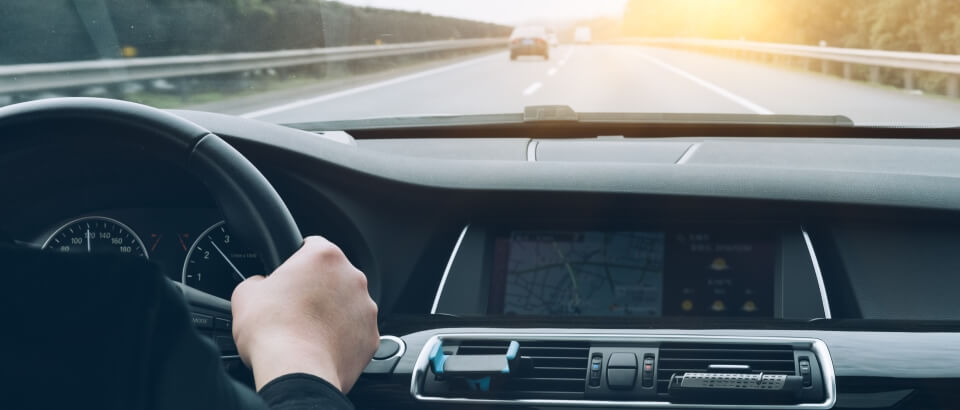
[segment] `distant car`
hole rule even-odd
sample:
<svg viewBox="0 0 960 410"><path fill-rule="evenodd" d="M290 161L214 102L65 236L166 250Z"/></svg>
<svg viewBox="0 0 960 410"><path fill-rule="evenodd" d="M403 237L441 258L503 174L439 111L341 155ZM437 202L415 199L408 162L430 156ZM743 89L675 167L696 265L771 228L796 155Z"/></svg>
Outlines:
<svg viewBox="0 0 960 410"><path fill-rule="evenodd" d="M510 60L516 60L518 56L531 55L542 56L545 60L549 60L549 44L547 31L544 27L536 26L529 26L525 27L520 27L516 28L510 37Z"/></svg>
<svg viewBox="0 0 960 410"><path fill-rule="evenodd" d="M575 31L574 38L575 43L582 44L590 44L592 41L592 30L588 27L577 27Z"/></svg>
<svg viewBox="0 0 960 410"><path fill-rule="evenodd" d="M559 46L559 41L557 35L554 33L548 33L547 37L548 43L550 47L555 47Z"/></svg>

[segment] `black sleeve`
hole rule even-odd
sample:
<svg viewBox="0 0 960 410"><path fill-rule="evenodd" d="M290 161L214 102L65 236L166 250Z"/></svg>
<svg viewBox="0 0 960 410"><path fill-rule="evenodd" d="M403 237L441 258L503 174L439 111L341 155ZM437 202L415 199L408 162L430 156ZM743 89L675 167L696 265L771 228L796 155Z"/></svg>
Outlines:
<svg viewBox="0 0 960 410"><path fill-rule="evenodd" d="M4 390L2 409L88 408L102 410L267 410L266 402L250 388L235 381L223 371L219 352L212 342L200 335L191 322L187 306L179 290L161 274L156 265L140 259L91 254L76 255L0 246L4 284L0 289L0 312L5 313L4 334L16 337L0 337L0 351L8 352L3 363L5 374L16 375L12 389Z"/></svg>
<svg viewBox="0 0 960 410"><path fill-rule="evenodd" d="M296 373L282 376L271 381L260 390L259 394L272 410L299 410L303 409L334 410L354 410L353 404L336 388L325 380L315 376L303 373Z"/></svg>

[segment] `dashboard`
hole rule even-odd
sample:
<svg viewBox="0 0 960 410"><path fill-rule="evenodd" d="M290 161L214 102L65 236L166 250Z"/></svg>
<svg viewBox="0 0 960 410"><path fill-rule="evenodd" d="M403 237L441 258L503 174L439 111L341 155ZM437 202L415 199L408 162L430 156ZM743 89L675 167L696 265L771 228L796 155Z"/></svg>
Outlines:
<svg viewBox="0 0 960 410"><path fill-rule="evenodd" d="M960 268L960 146L953 141L899 140L813 140L692 137L561 140L519 137L507 129L489 133L512 138L390 139L390 131L335 132L301 130L207 113L177 112L225 137L266 175L288 205L304 235L323 235L343 248L349 259L367 274L371 295L379 304L383 352L368 367L350 395L359 408L459 408L522 405L533 407L723 407L722 402L698 403L696 372L750 367L750 377L792 388L790 396L767 395L761 408L948 408L957 402L960 336L960 276L951 274ZM0 238L54 252L91 252L101 249L155 262L170 279L226 299L241 277L262 272L255 257L220 223L224 218L200 184L176 165L157 161L137 147L98 145L96 133L58 131L50 134L0 140L0 181L6 192L0 204ZM470 390L489 369L476 364L509 364L515 373L490 378L488 391ZM694 363L687 388L671 383L672 375L687 377L677 363ZM726 408L750 408L750 399L728 394ZM924 161L930 150L957 161ZM681 165L676 162L693 146L699 147ZM452 366L437 373L436 363L445 360ZM527 130L533 135L550 131L549 127ZM618 161L602 159L615 150Z"/></svg>

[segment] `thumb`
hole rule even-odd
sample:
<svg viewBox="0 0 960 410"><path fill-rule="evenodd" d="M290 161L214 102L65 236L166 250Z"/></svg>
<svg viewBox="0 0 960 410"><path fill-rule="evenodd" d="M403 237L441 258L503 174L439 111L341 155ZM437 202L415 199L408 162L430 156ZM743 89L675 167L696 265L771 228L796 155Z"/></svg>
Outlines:
<svg viewBox="0 0 960 410"><path fill-rule="evenodd" d="M254 283L259 282L265 279L265 275L253 275L248 277L240 284L242 285L245 283L249 282Z"/></svg>
<svg viewBox="0 0 960 410"><path fill-rule="evenodd" d="M248 277L243 281L237 285L232 293L230 300L235 301L239 299L243 294L247 293L247 288L255 285L266 278L262 275L254 275Z"/></svg>

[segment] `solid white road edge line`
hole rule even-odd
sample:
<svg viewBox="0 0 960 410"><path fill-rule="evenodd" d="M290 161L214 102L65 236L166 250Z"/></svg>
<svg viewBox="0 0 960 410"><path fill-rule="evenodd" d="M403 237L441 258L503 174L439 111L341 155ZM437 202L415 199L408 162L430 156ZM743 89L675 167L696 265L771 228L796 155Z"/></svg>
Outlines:
<svg viewBox="0 0 960 410"><path fill-rule="evenodd" d="M656 58L643 53L637 53L635 54L649 62L659 66L664 69L674 73L711 91L757 114L761 114L770 115L775 113L764 107L750 101L745 98L707 81L668 63Z"/></svg>

